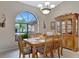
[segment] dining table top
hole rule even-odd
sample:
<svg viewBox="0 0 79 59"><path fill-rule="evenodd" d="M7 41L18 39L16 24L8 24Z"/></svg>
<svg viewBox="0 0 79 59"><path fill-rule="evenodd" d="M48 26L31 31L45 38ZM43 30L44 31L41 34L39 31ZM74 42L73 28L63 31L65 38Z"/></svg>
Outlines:
<svg viewBox="0 0 79 59"><path fill-rule="evenodd" d="M36 38L31 38L25 39L23 40L31 44L36 44L45 42L45 39L42 39L38 37L34 37Z"/></svg>
<svg viewBox="0 0 79 59"><path fill-rule="evenodd" d="M53 40L50 36L49 39L43 38L43 39L39 37L34 37L35 38L22 39L27 43L33 45L45 43L45 42ZM59 39L58 38L56 39L55 40L55 41Z"/></svg>

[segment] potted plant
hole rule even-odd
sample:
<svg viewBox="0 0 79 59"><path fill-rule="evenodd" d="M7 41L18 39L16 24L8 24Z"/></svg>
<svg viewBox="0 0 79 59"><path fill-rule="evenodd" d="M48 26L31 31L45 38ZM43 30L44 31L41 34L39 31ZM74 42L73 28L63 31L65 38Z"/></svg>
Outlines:
<svg viewBox="0 0 79 59"><path fill-rule="evenodd" d="M20 35L23 39L28 38L28 34L26 33Z"/></svg>

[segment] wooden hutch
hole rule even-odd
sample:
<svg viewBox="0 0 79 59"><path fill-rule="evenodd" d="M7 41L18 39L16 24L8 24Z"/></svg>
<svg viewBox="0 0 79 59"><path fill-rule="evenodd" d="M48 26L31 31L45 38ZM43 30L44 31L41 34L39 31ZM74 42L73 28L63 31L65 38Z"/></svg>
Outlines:
<svg viewBox="0 0 79 59"><path fill-rule="evenodd" d="M78 33L79 32L78 27L79 23L78 25L79 19L78 21L79 16L78 18L79 14L77 13L69 13L71 14L67 14L59 16L55 18L57 23L57 30L62 33L62 44L64 48L70 49L74 51L77 51L78 49L78 41L79 43L78 38L79 36Z"/></svg>

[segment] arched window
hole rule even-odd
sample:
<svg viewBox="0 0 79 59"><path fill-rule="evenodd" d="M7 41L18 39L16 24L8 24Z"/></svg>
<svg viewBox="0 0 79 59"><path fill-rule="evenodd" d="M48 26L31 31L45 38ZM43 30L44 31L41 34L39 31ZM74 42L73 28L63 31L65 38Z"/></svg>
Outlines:
<svg viewBox="0 0 79 59"><path fill-rule="evenodd" d="M34 32L35 31L34 24L38 23L37 22L37 18L35 17L36 16L31 13L32 12L25 11L21 12L16 16L16 18L15 31L17 33L21 33Z"/></svg>

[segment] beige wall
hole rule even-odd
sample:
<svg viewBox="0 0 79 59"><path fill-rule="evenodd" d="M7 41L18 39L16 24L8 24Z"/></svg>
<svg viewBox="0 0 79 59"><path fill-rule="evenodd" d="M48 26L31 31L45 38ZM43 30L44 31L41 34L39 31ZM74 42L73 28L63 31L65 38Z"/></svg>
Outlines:
<svg viewBox="0 0 79 59"><path fill-rule="evenodd" d="M54 9L54 12L52 12L54 15L54 17L61 15L63 15L69 13L79 13L79 2L75 1L67 1L69 2L65 1L63 2Z"/></svg>

